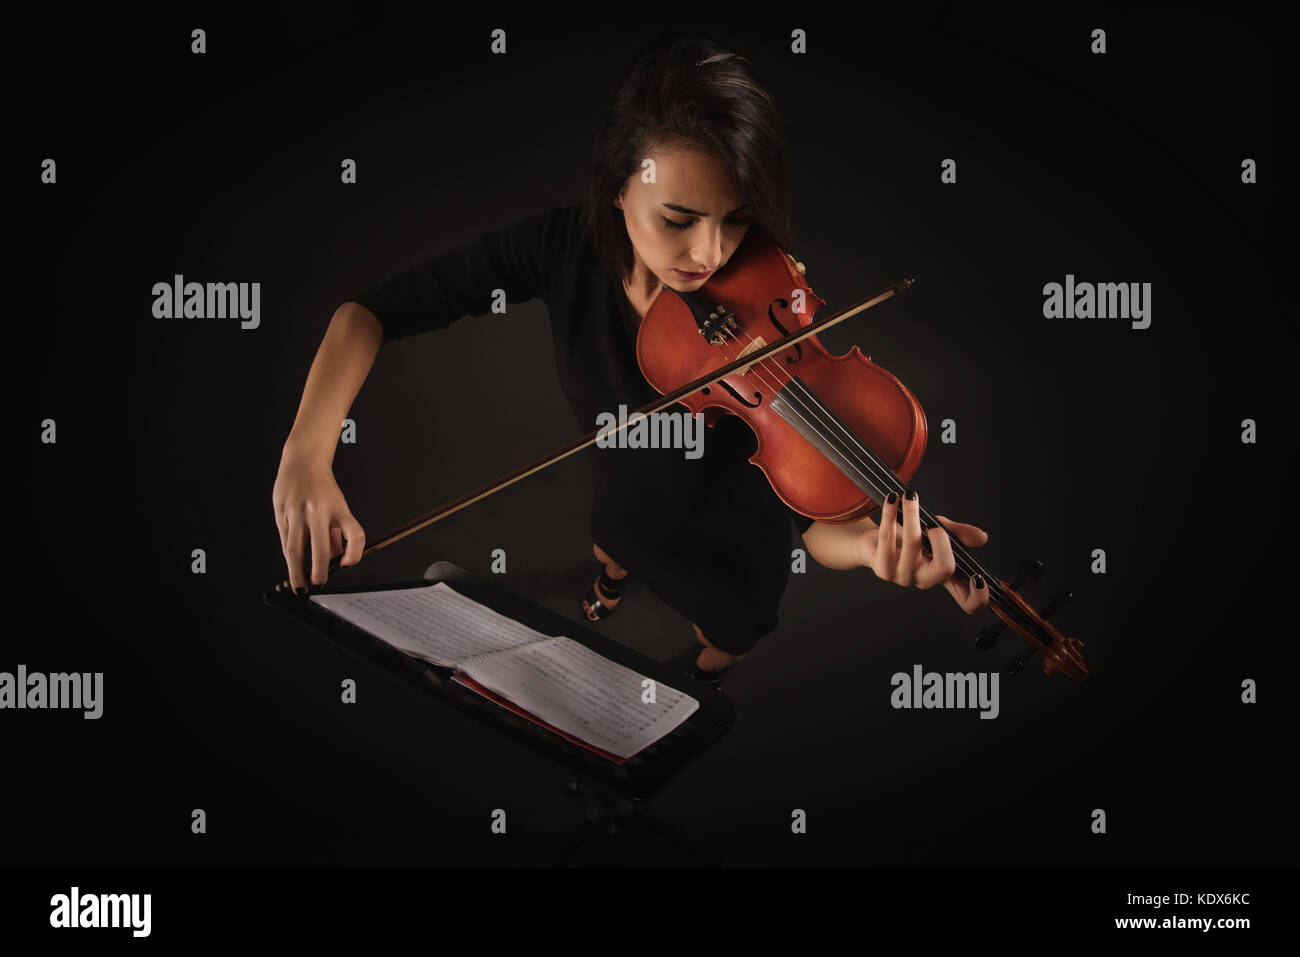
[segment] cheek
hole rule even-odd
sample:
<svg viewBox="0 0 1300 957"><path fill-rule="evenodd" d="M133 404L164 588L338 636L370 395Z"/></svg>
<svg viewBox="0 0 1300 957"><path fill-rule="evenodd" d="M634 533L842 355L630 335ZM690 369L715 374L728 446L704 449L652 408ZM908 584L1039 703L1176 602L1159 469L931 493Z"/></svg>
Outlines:
<svg viewBox="0 0 1300 957"><path fill-rule="evenodd" d="M666 235L666 231L654 224L646 225L642 224L639 237L643 258L652 265L675 257L673 239L670 235Z"/></svg>
<svg viewBox="0 0 1300 957"><path fill-rule="evenodd" d="M728 240L727 244L724 248L724 262L730 259L749 231L746 229Z"/></svg>
<svg viewBox="0 0 1300 957"><path fill-rule="evenodd" d="M652 224L643 216L638 216L633 219L629 219L629 232L638 247L647 251L655 245L656 238Z"/></svg>

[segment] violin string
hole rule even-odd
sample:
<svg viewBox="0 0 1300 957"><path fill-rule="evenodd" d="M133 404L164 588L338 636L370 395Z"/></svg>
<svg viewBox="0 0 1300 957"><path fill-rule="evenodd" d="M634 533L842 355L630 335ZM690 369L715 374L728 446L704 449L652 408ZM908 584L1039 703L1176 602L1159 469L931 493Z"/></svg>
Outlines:
<svg viewBox="0 0 1300 957"><path fill-rule="evenodd" d="M771 388L774 395L785 393L788 405L800 404L822 424L823 419L816 412L824 413L825 423L830 429L844 436L862 451L862 456L857 456L841 442L839 451L859 473L881 480L886 488L892 485L901 502L902 484L896 474L850 429L838 419L796 375L787 372L788 384L781 388L778 375L775 383L767 383L759 374L755 377ZM969 577L974 570L981 573L990 592L991 601L996 599L1004 612L1047 645L1055 639L1037 621L1021 610L1018 604L1007 599L997 579L989 573L955 536L948 533L956 566ZM778 371L783 371L774 355L751 365L757 371L770 361ZM923 508L919 508L919 517L929 522L932 528L941 528L940 523ZM831 436L819 430L800 414L806 426L820 437L834 444ZM761 339L757 340L742 329L750 344L767 345ZM904 524L902 508L895 514L898 524ZM806 403L798 397L800 392L808 398Z"/></svg>
<svg viewBox="0 0 1300 957"><path fill-rule="evenodd" d="M798 405L817 420L815 425L802 415L800 417L815 434L836 446L850 463L862 476L872 478L879 485L898 494L901 501L904 488L897 476L866 447L853 432L843 426L802 382L792 375L785 389L780 388L779 383L769 382L757 375L774 392L785 392L792 405ZM950 534L955 562L969 577L976 571L981 572L989 588L997 594L1000 590L995 580L973 557L966 553L961 542ZM932 528L942 528L941 524L921 508L918 515L927 520ZM861 457L846 446L841 437L845 437L862 451ZM755 363L753 367L757 373L760 367L773 359L769 358ZM896 515L901 524L903 513L901 507ZM800 398L800 393L808 397L806 402ZM750 342L757 341L745 333ZM826 429L838 434L828 434Z"/></svg>
<svg viewBox="0 0 1300 957"><path fill-rule="evenodd" d="M788 375L787 387L781 388L779 377L773 382L768 382L759 374L768 362L776 362L773 356L746 366L755 371L757 379L776 395L788 391L787 402L811 432L837 448L854 470L864 477L871 477L896 493L902 493L901 482L891 469L878 459L848 428L837 421L836 417L825 408L815 394L793 375ZM996 579L965 551L963 544L949 533L955 564L970 578L972 567L980 572L990 593L990 601L996 599L1007 621L1016 620L1021 628L1047 645L1053 641L1052 635L1045 631L1016 604L1006 599ZM800 391L807 396L812 406L823 411L831 429L844 435L864 453L860 458L834 434L828 435L793 408L796 404L813 414L806 403L798 396ZM943 527L921 507L918 516L930 522L932 528ZM899 524L903 523L902 508L896 513ZM724 330L725 334L739 343L739 338ZM745 331L750 344L757 341ZM739 358L739 351L728 360Z"/></svg>
<svg viewBox="0 0 1300 957"><path fill-rule="evenodd" d="M797 415L812 432L837 447L858 473L902 497L903 487L896 475L867 448L853 433L842 426L809 389L792 374L785 389L780 388L779 380L771 382L760 374L761 368L775 359L771 357L754 363L749 368L755 370L757 379L772 390L773 394L784 391L793 408L796 404L816 419L816 423L811 422L796 410ZM981 573L991 593L1000 595L1001 591L996 581L973 557L966 553L963 544L949 533L956 566L970 578L977 571ZM941 524L921 508L919 515L930 522L932 527L942 528ZM864 453L860 457L842 441L842 437L846 437ZM740 338L724 328L724 335L740 343ZM745 335L751 344L757 342L746 331ZM807 397L808 402L799 396L800 392ZM840 435L826 433L827 428ZM902 508L897 515L902 519Z"/></svg>
<svg viewBox="0 0 1300 957"><path fill-rule="evenodd" d="M901 493L902 487L899 478L882 462L849 430L840 425L811 390L807 388L792 374L788 382L809 397L812 406L825 411L831 427L847 435L864 453L865 463L841 443L840 452L860 474L869 475L879 481L883 478L885 487L893 485L895 493ZM967 553L962 543L949 533L956 565L970 578L972 567L982 574L991 599L997 598L1005 613L1018 620L1021 626L1047 643L1053 640L1049 634L1041 630L1037 623L1024 614L1016 604L1007 600L995 578ZM822 438L832 442L832 437L821 431L796 411L807 427ZM756 375L759 380L776 394L784 391L779 384L779 377L774 384ZM793 390L787 400L801 405L812 414L808 407ZM933 527L942 527L922 508L919 513L930 521ZM758 372L760 367L774 358L756 361L750 368ZM739 338L724 330L724 334L739 342ZM897 514L899 523L903 520L901 507ZM751 343L756 341L746 332L746 336ZM963 557L967 563L963 568Z"/></svg>

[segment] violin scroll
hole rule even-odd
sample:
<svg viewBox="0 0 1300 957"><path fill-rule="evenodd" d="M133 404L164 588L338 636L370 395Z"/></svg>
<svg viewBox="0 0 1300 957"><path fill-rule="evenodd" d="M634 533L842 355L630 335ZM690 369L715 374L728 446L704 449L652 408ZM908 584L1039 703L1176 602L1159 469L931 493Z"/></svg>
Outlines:
<svg viewBox="0 0 1300 957"><path fill-rule="evenodd" d="M1016 592L1027 580L1036 581L1042 569L1041 563L1026 561L1019 564L1017 579L1013 583L999 582L1001 601L991 604L990 608L1002 621L981 632L976 641L976 647L986 650L994 645L1001 630L1008 625L1030 643L1030 647L1014 659L1005 670L1007 675L1016 674L1036 651L1042 650L1044 673L1048 675L1060 673L1076 678L1088 677L1089 671L1081 653L1084 643L1075 638L1065 636L1046 620L1070 600L1072 593L1064 588L1049 603L1041 615Z"/></svg>

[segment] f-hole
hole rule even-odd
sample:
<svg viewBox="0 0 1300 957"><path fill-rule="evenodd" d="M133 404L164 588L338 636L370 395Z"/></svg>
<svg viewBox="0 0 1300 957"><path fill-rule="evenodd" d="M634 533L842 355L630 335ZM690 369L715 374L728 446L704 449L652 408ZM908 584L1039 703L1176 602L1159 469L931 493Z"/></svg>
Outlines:
<svg viewBox="0 0 1300 957"><path fill-rule="evenodd" d="M783 337L789 335L789 331L778 321L773 311L773 306L778 304L784 308L789 308L789 302L781 298L777 298L770 303L768 312L769 318L772 323L780 332ZM801 343L797 343L792 347L795 351L795 356L786 355L786 360L788 364L793 364L798 362L802 356L802 347Z"/></svg>
<svg viewBox="0 0 1300 957"><path fill-rule="evenodd" d="M754 394L755 402L750 402L739 394L735 389L724 380L720 380L717 384L723 387L739 402L749 407L754 408L761 404L762 396L757 390Z"/></svg>

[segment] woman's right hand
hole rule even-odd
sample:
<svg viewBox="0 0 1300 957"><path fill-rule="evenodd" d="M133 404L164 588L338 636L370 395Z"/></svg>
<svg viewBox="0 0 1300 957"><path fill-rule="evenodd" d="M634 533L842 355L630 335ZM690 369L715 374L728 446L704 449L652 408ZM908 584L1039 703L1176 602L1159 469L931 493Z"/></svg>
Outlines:
<svg viewBox="0 0 1300 957"><path fill-rule="evenodd" d="M340 564L345 567L359 562L365 546L364 531L351 512L334 478L329 461L322 456L286 445L273 491L273 508L288 570L291 589L296 593L300 587L306 590L308 586L303 569L306 539L310 538L312 563L311 584L320 585L327 581L330 558L343 552L343 539L346 538L346 553Z"/></svg>

